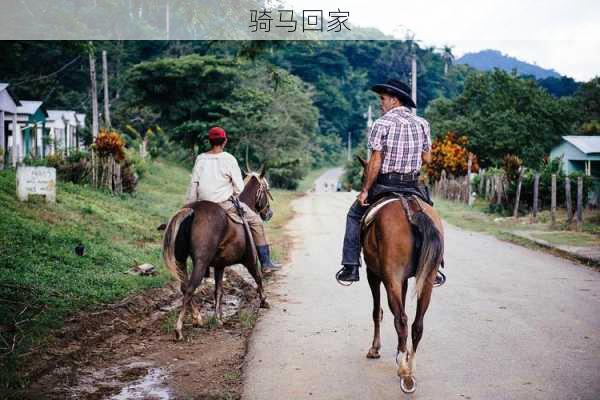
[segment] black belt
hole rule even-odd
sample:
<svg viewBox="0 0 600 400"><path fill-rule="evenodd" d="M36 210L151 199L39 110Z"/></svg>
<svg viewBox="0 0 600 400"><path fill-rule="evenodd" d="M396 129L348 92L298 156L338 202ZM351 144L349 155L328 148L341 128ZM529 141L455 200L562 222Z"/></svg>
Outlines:
<svg viewBox="0 0 600 400"><path fill-rule="evenodd" d="M414 183L418 182L420 174L419 172L404 173L393 172L389 173L383 174L378 175L376 182L382 185L390 185L399 184Z"/></svg>

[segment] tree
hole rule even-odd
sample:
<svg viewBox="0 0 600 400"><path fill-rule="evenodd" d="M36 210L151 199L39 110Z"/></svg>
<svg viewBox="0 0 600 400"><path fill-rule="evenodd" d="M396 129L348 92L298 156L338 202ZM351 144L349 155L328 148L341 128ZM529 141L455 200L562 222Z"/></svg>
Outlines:
<svg viewBox="0 0 600 400"><path fill-rule="evenodd" d="M572 110L567 103L555 98L539 87L535 81L518 77L500 70L496 70L488 73L474 72L467 76L463 93L452 100L441 98L433 101L427 109L426 116L431 123L433 132L446 132L451 131L468 137L470 150L478 155L483 166L500 163L504 155L511 154L519 156L524 162L525 166L532 167L539 165L551 148L559 143L561 136L569 133L574 119Z"/></svg>
<svg viewBox="0 0 600 400"><path fill-rule="evenodd" d="M453 47L446 45L444 45L441 55L442 59L444 62L444 75L446 76L448 73L449 66L453 63L455 58L453 54L452 53L452 49Z"/></svg>

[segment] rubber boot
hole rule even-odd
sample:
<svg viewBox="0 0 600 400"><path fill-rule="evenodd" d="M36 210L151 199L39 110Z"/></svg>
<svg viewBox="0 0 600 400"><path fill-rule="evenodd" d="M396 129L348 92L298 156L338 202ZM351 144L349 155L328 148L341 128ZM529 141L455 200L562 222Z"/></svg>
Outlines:
<svg viewBox="0 0 600 400"><path fill-rule="evenodd" d="M268 245L264 245L262 246L257 246L257 251L259 260L261 264L263 271L272 271L281 269L281 264L273 262L270 257L270 251Z"/></svg>

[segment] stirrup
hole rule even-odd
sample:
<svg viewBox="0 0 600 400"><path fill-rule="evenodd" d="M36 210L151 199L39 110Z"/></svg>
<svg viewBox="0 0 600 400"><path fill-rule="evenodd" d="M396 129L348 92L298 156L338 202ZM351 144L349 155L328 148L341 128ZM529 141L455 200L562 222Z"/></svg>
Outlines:
<svg viewBox="0 0 600 400"><path fill-rule="evenodd" d="M353 281L350 282L342 281L339 279L339 275L344 271L345 266L344 266L336 273L335 278L338 283L339 284L346 287L350 286L355 282Z"/></svg>

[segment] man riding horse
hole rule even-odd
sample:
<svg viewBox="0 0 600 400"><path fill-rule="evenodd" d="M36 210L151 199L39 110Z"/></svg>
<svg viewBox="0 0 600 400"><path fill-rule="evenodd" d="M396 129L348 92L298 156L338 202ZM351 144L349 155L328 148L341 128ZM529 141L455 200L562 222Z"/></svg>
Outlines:
<svg viewBox="0 0 600 400"><path fill-rule="evenodd" d="M336 276L339 281L353 282L359 280L359 275L361 244L360 240L361 220L368 208L369 203L379 198L382 194L396 191L412 193L432 205L427 188L419 182L420 170L423 163L427 164L431 162L431 140L429 123L411 112L416 106L409 93L411 88L400 80L390 79L387 83L374 85L371 89L379 95L382 116L374 122L368 137L368 148L371 152L371 156L367 164L362 189L347 214L346 229L343 245L342 268ZM440 284L443 279L439 274L436 278L436 284Z"/></svg>
<svg viewBox="0 0 600 400"><path fill-rule="evenodd" d="M242 208L244 217L249 225L263 271L270 271L280 269L281 265L274 263L270 258L270 252L265 232L261 218L246 204L242 202L237 202L237 198L244 188L244 183L238 163L234 156L224 150L227 143L227 135L224 129L220 127L212 127L208 133L208 139L212 148L207 152L200 154L196 159L187 196L187 203L204 200L219 204L226 212L236 218L237 214L236 203Z"/></svg>

